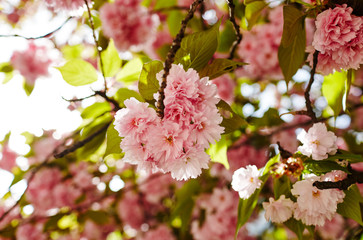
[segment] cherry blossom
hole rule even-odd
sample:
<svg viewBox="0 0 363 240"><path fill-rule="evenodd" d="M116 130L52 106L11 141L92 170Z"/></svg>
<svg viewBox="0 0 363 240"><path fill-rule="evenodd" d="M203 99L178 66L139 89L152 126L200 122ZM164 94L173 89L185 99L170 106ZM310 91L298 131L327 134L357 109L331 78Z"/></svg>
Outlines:
<svg viewBox="0 0 363 240"><path fill-rule="evenodd" d="M294 206L294 202L287 198L285 198L285 195L281 195L279 199L277 200L272 199L274 198L269 197L269 202L264 202L262 207L266 210L265 215L266 220L270 220L275 223L282 223L286 221L290 218L292 217L293 213Z"/></svg>
<svg viewBox="0 0 363 240"><path fill-rule="evenodd" d="M316 123L307 131L303 130L298 134L297 139L303 143L303 145L298 147L298 151L307 156L311 157L315 160L322 160L327 158L329 154L335 154L337 151L337 143L336 145L337 138L332 131L328 131L324 123Z"/></svg>
<svg viewBox="0 0 363 240"><path fill-rule="evenodd" d="M85 4L84 0L45 0L45 2L49 8L55 11L65 10L67 11L71 11L76 10L83 6Z"/></svg>
<svg viewBox="0 0 363 240"><path fill-rule="evenodd" d="M241 168L235 171L232 177L232 188L239 193L240 198L244 199L248 199L255 191L257 189L261 187L262 181L258 178L260 177L260 173L256 166L254 165L249 165L244 168Z"/></svg>

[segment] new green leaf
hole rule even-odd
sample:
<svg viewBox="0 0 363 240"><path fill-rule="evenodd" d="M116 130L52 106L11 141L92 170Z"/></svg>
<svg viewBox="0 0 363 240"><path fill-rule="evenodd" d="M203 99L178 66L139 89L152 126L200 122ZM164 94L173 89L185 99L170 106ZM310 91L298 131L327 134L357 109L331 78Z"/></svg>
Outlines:
<svg viewBox="0 0 363 240"><path fill-rule="evenodd" d="M229 105L229 104L222 100L220 100L217 105L218 108L223 118L223 120L221 124L220 125L225 128L224 129L224 134L227 134L232 132L238 129L244 125L247 125L246 121L240 117L237 113L235 113Z"/></svg>
<svg viewBox="0 0 363 240"><path fill-rule="evenodd" d="M163 63L155 60L144 64L141 72L138 85L139 91L141 95L145 100L149 100L149 101L154 99L153 94L157 92L159 88L159 83L156 77L156 74L163 70Z"/></svg>
<svg viewBox="0 0 363 240"><path fill-rule="evenodd" d="M64 80L69 84L73 86L80 86L89 84L94 82L97 81L98 77L96 69L89 63L83 60L79 59L72 59L67 62L64 66L56 68L60 71L62 75Z"/></svg>
<svg viewBox="0 0 363 240"><path fill-rule="evenodd" d="M199 75L201 78L204 77L208 76L210 80L232 71L236 69L236 68L246 64L247 63L237 62L232 60L226 59L214 59L212 62L199 71Z"/></svg>
<svg viewBox="0 0 363 240"><path fill-rule="evenodd" d="M226 169L229 169L229 165L227 157L227 145L225 136L222 136L221 140L219 141L215 144L211 145L207 152L210 155L212 163L213 162L217 162L223 164Z"/></svg>
<svg viewBox="0 0 363 240"><path fill-rule="evenodd" d="M334 112L334 116L337 117L340 113L343 108L343 98L345 93L345 89L347 78L347 72L345 71L340 72L336 71L334 73L324 77L324 81L322 85L322 93L325 98L326 98L328 105L332 108Z"/></svg>
<svg viewBox="0 0 363 240"><path fill-rule="evenodd" d="M265 1L248 1L251 2L247 4L245 11L245 15L247 22L247 29L249 30L253 29L252 28L256 23L263 9L269 5L264 2Z"/></svg>
<svg viewBox="0 0 363 240"><path fill-rule="evenodd" d="M115 47L113 40L111 39L107 48L105 51L101 52L101 55L103 63L103 68L105 77L113 77L121 67L122 61L119 56L118 53L117 49Z"/></svg>
<svg viewBox="0 0 363 240"><path fill-rule="evenodd" d="M131 60L125 64L117 75L116 78L117 81L123 82L127 83L136 81L139 79L140 73L142 69L143 65L143 61L139 58L136 58Z"/></svg>

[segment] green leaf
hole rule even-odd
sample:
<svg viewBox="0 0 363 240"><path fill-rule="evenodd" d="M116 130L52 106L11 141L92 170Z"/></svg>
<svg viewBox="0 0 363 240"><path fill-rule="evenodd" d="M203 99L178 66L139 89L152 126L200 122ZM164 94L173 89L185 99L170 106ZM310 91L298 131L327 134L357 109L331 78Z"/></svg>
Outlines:
<svg viewBox="0 0 363 240"><path fill-rule="evenodd" d="M157 0L155 5L154 10L161 9L161 8L165 8L177 5L177 1L175 0Z"/></svg>
<svg viewBox="0 0 363 240"><path fill-rule="evenodd" d="M227 134L232 132L247 124L247 122L243 119L236 113L235 113L229 105L229 104L222 100L220 100L217 105L216 105L223 118L223 120L221 124L220 125L225 128L224 129L224 134Z"/></svg>
<svg viewBox="0 0 363 240"><path fill-rule="evenodd" d="M193 209L195 202L194 197L197 196L200 191L201 187L199 182L197 180L193 179L185 183L181 188L176 191L176 203L173 207L171 211L171 218L172 220L176 219L180 219L181 221L181 231L184 235L188 228L191 218Z"/></svg>
<svg viewBox="0 0 363 240"><path fill-rule="evenodd" d="M279 64L285 78L286 84L290 81L297 71L303 64L305 61L306 35L304 23L305 15L301 15L300 11L290 6L284 6L284 18L288 22L284 22L283 39L279 47L278 52L278 56Z"/></svg>
<svg viewBox="0 0 363 240"><path fill-rule="evenodd" d="M63 77L64 80L69 84L73 86L80 86L89 84L95 82L98 78L96 69L89 63L83 60L79 59L70 59L65 65L61 67L57 67L57 68L61 73Z"/></svg>
<svg viewBox="0 0 363 240"><path fill-rule="evenodd" d="M222 21L220 21L214 25L209 29L205 31L194 33L183 38L181 44L181 48L177 52L175 58L175 62L176 64L180 63L184 65L184 69L192 68L197 71L203 68L210 60L213 56L218 47L219 39L219 27ZM188 56L190 58L190 62L185 60Z"/></svg>
<svg viewBox="0 0 363 240"><path fill-rule="evenodd" d="M252 3L253 2L262 1L264 0L244 0L244 4L247 4L245 5Z"/></svg>
<svg viewBox="0 0 363 240"><path fill-rule="evenodd" d="M276 200L280 198L281 195L285 195L286 198L289 198L291 195L291 183L290 179L287 176L283 176L279 178L274 178L274 182L273 186L274 192L274 196Z"/></svg>
<svg viewBox="0 0 363 240"><path fill-rule="evenodd" d="M350 218L354 220L363 226L362 211L363 211L362 206L363 208L363 199L361 195L357 186L355 185L354 185L344 192L346 195L343 202L337 205L337 213L341 214L344 217Z"/></svg>
<svg viewBox="0 0 363 240"><path fill-rule="evenodd" d="M326 98L328 105L332 108L334 112L334 116L337 117L340 113L343 108L343 99L345 92L345 86L347 79L347 72L345 71L340 72L336 71L334 73L324 77L324 81L322 85L322 93L325 98Z"/></svg>
<svg viewBox="0 0 363 240"><path fill-rule="evenodd" d="M247 22L247 29L249 30L253 29L252 28L256 23L262 11L268 4L263 1L252 1L254 2L248 1L251 2L247 4L245 11L245 15Z"/></svg>
<svg viewBox="0 0 363 240"><path fill-rule="evenodd" d="M119 103L120 107L125 107L124 102L127 99L129 99L133 97L137 99L138 101L143 102L144 102L144 100L140 95L140 94L133 90L131 90L127 88L120 88L116 93L114 96L115 100Z"/></svg>
<svg viewBox="0 0 363 240"><path fill-rule="evenodd" d="M233 27L233 25L230 21L226 21L224 25L224 29L223 30L220 34L220 43L218 47L218 52L229 52L232 45L236 39L236 36L235 31Z"/></svg>
<svg viewBox="0 0 363 240"><path fill-rule="evenodd" d="M163 70L163 63L159 61L155 60L144 64L140 75L138 86L139 91L142 97L146 100L150 101L154 99L153 94L157 92L160 86L158 81L156 77L156 74Z"/></svg>
<svg viewBox="0 0 363 240"><path fill-rule="evenodd" d="M64 45L66 46L62 47L61 51L63 55L64 59L69 60L77 58L81 58L81 55L84 50L84 46L81 44L77 44L79 45L72 45L74 46L68 45Z"/></svg>
<svg viewBox="0 0 363 240"><path fill-rule="evenodd" d="M114 126L113 122L108 128L106 134L106 145L107 143L106 150L104 156L105 157L111 154L121 154L122 150L121 151L120 144L122 139L119 135L117 131L114 127Z"/></svg>
<svg viewBox="0 0 363 240"><path fill-rule="evenodd" d="M332 171L333 170L340 170L346 172L348 172L348 170L344 167L341 166L337 163L333 161L325 160L316 161L314 160L306 160L304 163L304 168L310 172L315 173L313 174L319 175L327 173Z"/></svg>
<svg viewBox="0 0 363 240"><path fill-rule="evenodd" d="M263 187L269 176L269 174L266 174L259 178L263 181L262 182L261 186L258 190L257 188L254 193L247 199L239 199L238 212L237 222L237 226L235 234L235 239L237 238L239 230L249 219L251 215L257 204L258 199L259 195L260 192Z"/></svg>
<svg viewBox="0 0 363 240"><path fill-rule="evenodd" d="M171 36L175 37L178 33L181 26L181 23L184 18L182 13L180 11L176 10L174 11L170 11L167 18L167 22L170 34L171 34Z"/></svg>
<svg viewBox="0 0 363 240"><path fill-rule="evenodd" d="M228 72L230 72L241 66L246 65L246 63L238 62L232 60L226 59L214 59L212 62L199 71L199 74L200 78L208 76L210 80L220 76Z"/></svg>
<svg viewBox="0 0 363 240"><path fill-rule="evenodd" d="M210 155L211 159L212 162L216 162L220 163L224 165L226 169L229 169L229 165L227 157L227 144L225 136L222 136L221 140L219 141L215 144L211 145L209 149L207 149L207 153Z"/></svg>
<svg viewBox="0 0 363 240"><path fill-rule="evenodd" d="M117 49L115 47L113 40L111 39L106 50L101 52L101 56L103 63L103 68L105 77L112 77L118 72L121 67L122 61L119 56L118 53Z"/></svg>
<svg viewBox="0 0 363 240"><path fill-rule="evenodd" d="M133 82L138 80L143 66L143 62L140 58L136 58L131 60L124 65L120 71L116 76L116 80L120 82L124 82L126 83Z"/></svg>
<svg viewBox="0 0 363 240"><path fill-rule="evenodd" d="M362 155L356 154L351 153L347 151L339 149L337 153L337 154L328 157L327 160L346 160L351 163L356 163L363 162L363 158Z"/></svg>
<svg viewBox="0 0 363 240"><path fill-rule="evenodd" d="M94 222L101 225L106 224L109 220L109 215L104 211L98 211L90 210L86 212L85 216L89 218Z"/></svg>
<svg viewBox="0 0 363 240"><path fill-rule="evenodd" d="M265 165L263 172L263 175L268 174L272 165L274 165L274 164L279 162L280 160L280 154L278 154L276 155L268 160L268 161Z"/></svg>
<svg viewBox="0 0 363 240"><path fill-rule="evenodd" d="M63 213L60 213L55 215L54 215L48 218L48 220L44 225L44 231L46 232L54 230L57 230L58 228L58 221L67 214Z"/></svg>
<svg viewBox="0 0 363 240"><path fill-rule="evenodd" d="M293 218L291 218L285 222L284 223L285 226L287 227L296 234L299 240L302 240L303 238L303 232L306 226L300 221L297 220Z"/></svg>
<svg viewBox="0 0 363 240"><path fill-rule="evenodd" d="M5 62L0 64L0 72L4 73L4 78L2 82L4 84L8 82L12 79L13 75L13 70L14 70L12 65L8 62Z"/></svg>
<svg viewBox="0 0 363 240"><path fill-rule="evenodd" d="M263 117L259 118L251 118L251 124L256 126L257 128L267 126L277 126L285 122L280 118L278 110L274 108L270 108L264 113Z"/></svg>
<svg viewBox="0 0 363 240"><path fill-rule="evenodd" d="M32 84L28 84L25 80L23 84L23 90L24 88L25 92L27 95L28 96L31 94L34 88L34 85Z"/></svg>
<svg viewBox="0 0 363 240"><path fill-rule="evenodd" d="M287 5L283 7L283 19L284 17L283 33L281 41L281 43L283 47L287 47L291 45L293 43L294 39L299 31L301 31L301 26L305 26L301 24L305 19L305 14L298 9L294 7L291 5Z"/></svg>
<svg viewBox="0 0 363 240"><path fill-rule="evenodd" d="M83 110L81 114L81 117L84 119L90 119L95 118L106 112L110 112L111 111L111 107L109 103L105 102L96 102Z"/></svg>

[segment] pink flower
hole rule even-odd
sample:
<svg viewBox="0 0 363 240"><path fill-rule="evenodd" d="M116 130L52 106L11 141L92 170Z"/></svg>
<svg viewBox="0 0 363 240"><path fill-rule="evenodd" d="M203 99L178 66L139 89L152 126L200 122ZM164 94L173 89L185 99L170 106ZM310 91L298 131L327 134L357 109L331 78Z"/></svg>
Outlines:
<svg viewBox="0 0 363 240"><path fill-rule="evenodd" d="M55 139L49 134L45 134L45 136L34 143L33 146L34 156L31 157L27 160L29 160L29 164L38 164L43 162L49 156L60 143L60 141Z"/></svg>
<svg viewBox="0 0 363 240"><path fill-rule="evenodd" d="M41 223L39 222L35 224L28 223L23 225L21 225L17 228L16 235L16 239L21 240L44 240L49 239L47 235L43 232L44 225Z"/></svg>
<svg viewBox="0 0 363 240"><path fill-rule="evenodd" d="M329 154L335 154L337 151L337 146L336 142L337 138L333 132L328 131L324 123L315 123L308 131L302 130L296 138L303 143L303 146L298 147L298 151L307 156L311 157L315 160L322 160L327 158Z"/></svg>
<svg viewBox="0 0 363 240"><path fill-rule="evenodd" d="M49 65L53 62L47 55L47 48L44 46L36 46L32 40L29 44L28 49L22 52L18 51L14 52L11 58L11 62L15 69L19 70L21 74L25 77L26 82L30 85L34 85L36 79L41 76L48 76L48 71Z"/></svg>
<svg viewBox="0 0 363 240"><path fill-rule="evenodd" d="M233 102L234 98L234 88L236 87L236 83L233 80L228 74L225 74L221 76L212 80L212 84L213 82L217 87L218 96L225 101L229 103Z"/></svg>
<svg viewBox="0 0 363 240"><path fill-rule="evenodd" d="M62 10L73 11L71 10L76 10L83 6L84 4L84 0L45 0L46 3L49 8L56 11Z"/></svg>
<svg viewBox="0 0 363 240"><path fill-rule="evenodd" d="M7 143L4 143L2 147L2 156L0 162L0 168L1 168L7 171L11 172L12 168L14 168L16 165L16 159L18 155L13 151L9 148Z"/></svg>
<svg viewBox="0 0 363 240"><path fill-rule="evenodd" d="M255 191L257 189L261 187L262 181L259 179L260 173L256 166L254 165L249 165L245 167L247 168L241 168L235 171L232 177L232 188L239 193L240 198L244 199L248 199Z"/></svg>
<svg viewBox="0 0 363 240"><path fill-rule="evenodd" d="M102 6L100 10L100 16L102 23L102 28L106 36L114 39L115 45L118 50L123 51L131 50L136 51L142 50L153 43L155 37L156 29L159 24L159 19L156 14L150 15L147 10L147 9L139 5L140 1L138 0L117 0L113 3L107 3Z"/></svg>
<svg viewBox="0 0 363 240"><path fill-rule="evenodd" d="M281 195L279 199L278 200L274 200L274 199L270 197L268 203L266 202L263 203L263 207L265 210L265 217L267 221L270 220L275 223L282 223L286 221L290 218L292 217L294 206L294 202L287 198L286 200L285 195Z"/></svg>
<svg viewBox="0 0 363 240"><path fill-rule="evenodd" d="M125 225L128 225L135 229L139 229L140 227L144 221L145 216L144 215L144 209L142 205L140 204L142 203L140 198L137 194L137 193L130 191L126 191L122 198L119 202L117 206L117 212L121 219Z"/></svg>
<svg viewBox="0 0 363 240"><path fill-rule="evenodd" d="M153 229L146 232L144 236L139 239L142 240L156 240L154 239L163 240L172 240L176 239L172 232L170 228L169 228L165 225L160 225L155 229Z"/></svg>
<svg viewBox="0 0 363 240"><path fill-rule="evenodd" d="M323 226L326 219L331 220L335 213L337 208L337 204L342 202L345 196L344 192L336 189L330 189L320 190L312 185L316 181L320 181L324 180L326 176L316 177L318 176L310 176L301 181L296 182L291 190L293 195L297 196L296 208L294 212L294 217L298 220L302 220L303 223L307 225L316 225Z"/></svg>
<svg viewBox="0 0 363 240"><path fill-rule="evenodd" d="M344 4L342 6L338 6L333 9L328 9L324 11L317 16L316 25L317 30L314 35L314 39L312 44L315 49L319 51L317 70L325 75L333 72L334 69L338 71L342 69L358 69L360 64L363 62L363 17L355 16L351 14L353 9ZM310 62L312 65L312 52L309 57Z"/></svg>

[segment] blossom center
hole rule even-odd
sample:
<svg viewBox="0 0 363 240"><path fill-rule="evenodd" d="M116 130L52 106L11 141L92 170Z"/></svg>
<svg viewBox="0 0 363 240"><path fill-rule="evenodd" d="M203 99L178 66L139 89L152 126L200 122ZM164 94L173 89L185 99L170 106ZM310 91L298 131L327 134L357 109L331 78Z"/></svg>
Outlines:
<svg viewBox="0 0 363 240"><path fill-rule="evenodd" d="M165 137L166 142L171 145L173 145L173 136L169 135L170 136Z"/></svg>
<svg viewBox="0 0 363 240"><path fill-rule="evenodd" d="M320 196L320 191L313 191L312 193L313 197L317 198L318 197Z"/></svg>

